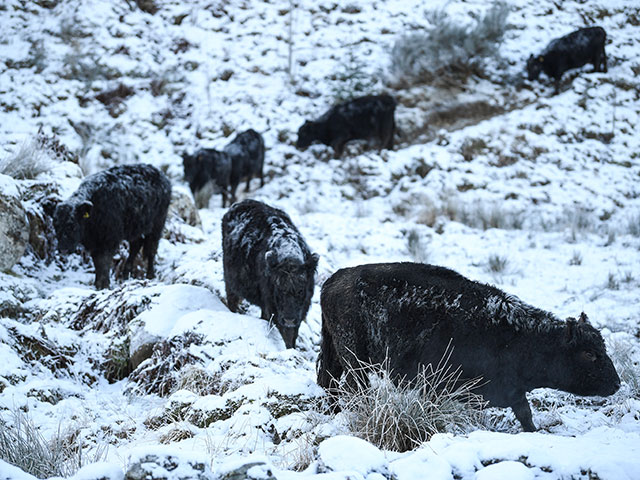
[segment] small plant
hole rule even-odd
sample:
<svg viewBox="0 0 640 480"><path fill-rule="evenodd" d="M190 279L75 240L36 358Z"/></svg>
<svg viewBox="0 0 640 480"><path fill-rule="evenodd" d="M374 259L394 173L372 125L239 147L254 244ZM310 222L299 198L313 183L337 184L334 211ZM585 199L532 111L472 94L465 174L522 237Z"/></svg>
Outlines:
<svg viewBox="0 0 640 480"><path fill-rule="evenodd" d="M166 396L176 390L178 371L187 365L195 363L202 359L191 353L191 345L201 345L205 337L192 331L188 331L183 334L161 342L154 345L151 357L143 362L133 371L129 377L132 382L132 391L148 394L152 393L161 396Z"/></svg>
<svg viewBox="0 0 640 480"><path fill-rule="evenodd" d="M506 269L508 263L508 259L498 254L493 254L488 257L486 268L489 272L497 274L504 273Z"/></svg>
<svg viewBox="0 0 640 480"><path fill-rule="evenodd" d="M474 26L469 27L449 17L442 9L428 12L430 27L424 32L408 34L397 40L392 50L390 69L394 84L401 86L422 82L431 82L438 79L449 79L453 76L466 76L479 70L481 59L496 53L506 29L506 19L509 12L508 4L496 2Z"/></svg>
<svg viewBox="0 0 640 480"><path fill-rule="evenodd" d="M460 370L447 365L452 351L448 349L438 365L421 366L415 379L400 377L389 369L388 358L380 364L371 364L359 361L357 366L349 369L338 382L335 390L341 410L346 413L350 431L382 449L402 452L416 448L436 433L447 431L463 431L479 423L481 416L480 410L487 404L472 390L480 383L479 379L462 383Z"/></svg>
<svg viewBox="0 0 640 480"><path fill-rule="evenodd" d="M416 262L421 263L425 263L428 261L429 253L427 247L425 243L416 229L411 229L408 233L406 240L407 245L407 249L411 258Z"/></svg>
<svg viewBox="0 0 640 480"><path fill-rule="evenodd" d="M198 365L188 365L179 370L175 386L175 390L188 390L200 396L215 394L219 395L224 394L220 374L211 374L202 367Z"/></svg>
<svg viewBox="0 0 640 480"><path fill-rule="evenodd" d="M467 138L462 143L460 151L462 155L464 160L468 162L474 159L478 155L483 153L487 149L487 145L485 141L481 138Z"/></svg>
<svg viewBox="0 0 640 480"><path fill-rule="evenodd" d="M577 251L574 251L572 256L570 260L569 261L569 265L575 266L580 265L582 264L582 260L583 260L582 256L580 252L576 250Z"/></svg>
<svg viewBox="0 0 640 480"><path fill-rule="evenodd" d="M63 431L60 426L57 432L47 441L29 415L18 408L14 408L10 413L10 421L0 417L0 459L17 467L38 478L63 477L69 477L85 464L99 461L106 455L106 450L98 448L93 458L88 458L83 455L82 447L79 443L77 432Z"/></svg>
<svg viewBox="0 0 640 480"><path fill-rule="evenodd" d="M10 176L16 179L33 179L42 173L49 171L51 167L51 160L47 151L37 137L29 141L23 143L19 148L17 152L0 160L0 173Z"/></svg>
<svg viewBox="0 0 640 480"><path fill-rule="evenodd" d="M348 49L348 53L344 63L340 65L332 75L332 82L330 91L335 103L340 103L351 99L355 97L372 93L376 82L366 71L366 63L362 58L356 55L353 47Z"/></svg>
<svg viewBox="0 0 640 480"><path fill-rule="evenodd" d="M614 273L610 272L609 271L606 287L609 289L613 290L617 290L621 287L619 281Z"/></svg>

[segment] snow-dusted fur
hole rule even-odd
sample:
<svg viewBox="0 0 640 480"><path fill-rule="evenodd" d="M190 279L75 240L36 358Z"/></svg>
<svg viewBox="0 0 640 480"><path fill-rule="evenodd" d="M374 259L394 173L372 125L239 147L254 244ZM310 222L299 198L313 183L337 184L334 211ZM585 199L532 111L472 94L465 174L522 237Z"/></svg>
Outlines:
<svg viewBox="0 0 640 480"><path fill-rule="evenodd" d="M562 37L554 40L538 55L531 55L527 62L527 71L529 80L536 80L541 71L554 80L555 89L558 93L560 79L567 70L580 67L588 63L594 65L594 71L602 71L607 72L607 59L605 51L606 33L602 27L589 27L580 29Z"/></svg>
<svg viewBox="0 0 640 480"><path fill-rule="evenodd" d="M226 207L229 202L229 191L231 179L231 159L226 153L208 148L204 148L197 151L194 154L182 153L184 176L196 200L200 198L200 192L209 190L212 193L221 193L222 197L222 207ZM199 207L206 207L206 205L200 203ZM207 203L210 198L206 198Z"/></svg>
<svg viewBox="0 0 640 480"><path fill-rule="evenodd" d="M316 141L332 147L337 158L341 157L345 144L349 141L358 139L369 140L375 140L379 149L392 149L395 129L395 121L394 117L396 104L395 100L389 95L360 97L334 106L316 121L306 121L298 130L297 148L304 149Z"/></svg>
<svg viewBox="0 0 640 480"><path fill-rule="evenodd" d="M452 348L450 362L453 367L462 366L464 380L482 376L483 383L476 391L494 406L511 407L526 432L535 430L525 393L539 387L556 388L580 395L611 395L620 387L620 380L607 353L601 334L588 323L584 314L577 320L560 321L552 314L531 306L492 286L469 280L454 271L441 267L416 263L393 263L364 265L339 270L324 283L321 294L322 322L321 352L318 361L318 384L327 389L354 361L354 355L361 361L380 363L388 356L389 366L399 376L415 377L419 365L438 364L450 343Z"/></svg>
<svg viewBox="0 0 640 480"><path fill-rule="evenodd" d="M240 299L244 298L262 309L261 315L263 319L273 321L281 334L287 348L295 347L299 326L306 316L313 293L315 272L319 256L312 253L298 230L285 212L254 200L245 200L233 205L222 218L222 234L224 277L228 306L232 312L237 311Z"/></svg>
<svg viewBox="0 0 640 480"><path fill-rule="evenodd" d="M250 180L253 178L260 178L260 187L264 186L263 168L264 164L265 152L264 140L260 134L252 129L250 129L239 134L224 148L224 152L230 157L231 161L230 190L232 204L236 199L235 193L239 183L246 180L246 186L245 191L248 192L250 187Z"/></svg>
<svg viewBox="0 0 640 480"><path fill-rule="evenodd" d="M154 278L154 261L167 214L171 196L171 185L167 177L155 167L145 164L135 164L114 167L87 177L70 197L56 207L53 221L57 236L59 250L64 253L74 251L79 244L84 246L92 256L96 273L95 285L98 289L109 288L109 275L113 256L123 240L128 240L130 250L124 271L125 277L131 274L133 263L138 252L144 246L144 255L148 263L147 270L147 278Z"/></svg>

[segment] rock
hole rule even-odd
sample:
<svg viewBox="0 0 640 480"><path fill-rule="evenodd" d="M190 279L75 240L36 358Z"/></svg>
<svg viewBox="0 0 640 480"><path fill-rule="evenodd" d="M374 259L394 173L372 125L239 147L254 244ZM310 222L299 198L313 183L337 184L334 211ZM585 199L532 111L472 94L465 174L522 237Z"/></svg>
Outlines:
<svg viewBox="0 0 640 480"><path fill-rule="evenodd" d="M192 196L188 189L178 186L172 186L172 196L164 231L163 237L173 243L180 242L201 243L204 239L204 235L202 231L202 223Z"/></svg>
<svg viewBox="0 0 640 480"><path fill-rule="evenodd" d="M20 259L24 253L29 239L29 227L25 210L22 205L20 198L20 192L16 181L8 176L0 174L0 271L9 271Z"/></svg>
<svg viewBox="0 0 640 480"><path fill-rule="evenodd" d="M169 207L169 211L177 216L188 225L201 228L202 226L201 220L193 199L189 191L183 187L177 186L173 186L172 189L171 202Z"/></svg>
<svg viewBox="0 0 640 480"><path fill-rule="evenodd" d="M202 460L168 452L163 451L156 447L157 453L150 453L145 455L141 455L130 463L130 466L124 476L124 480L213 480L213 476L206 462Z"/></svg>
<svg viewBox="0 0 640 480"><path fill-rule="evenodd" d="M55 254L56 244L56 237L55 230L53 226L52 218L55 207L61 200L58 184L50 181L28 181L24 183L25 189L23 197L23 203L27 216L29 224L29 247L34 254L41 260L50 261Z"/></svg>
<svg viewBox="0 0 640 480"><path fill-rule="evenodd" d="M221 480L277 480L271 469L263 462L250 462L233 469L233 470L227 472L220 477Z"/></svg>
<svg viewBox="0 0 640 480"><path fill-rule="evenodd" d="M378 448L362 439L354 437L342 435L338 435L322 442L318 448L319 460L318 473L349 471L356 472L366 478L372 474L378 474L387 479L393 477L390 473L388 463L384 455Z"/></svg>

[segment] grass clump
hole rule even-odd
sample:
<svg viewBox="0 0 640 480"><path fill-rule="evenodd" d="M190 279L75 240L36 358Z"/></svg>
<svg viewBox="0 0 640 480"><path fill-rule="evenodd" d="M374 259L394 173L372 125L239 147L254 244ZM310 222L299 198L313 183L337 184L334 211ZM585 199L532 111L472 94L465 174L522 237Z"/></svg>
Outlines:
<svg viewBox="0 0 640 480"><path fill-rule="evenodd" d="M498 254L493 254L489 256L487 261L486 268L488 272L498 274L505 272L508 264L508 259Z"/></svg>
<svg viewBox="0 0 640 480"><path fill-rule="evenodd" d="M61 477L69 477L85 464L101 460L106 455L106 450L98 449L93 458L89 458L84 455L77 433L64 431L59 427L57 432L48 440L44 437L30 416L17 407L10 412L10 419L0 418L0 459L19 468L25 472L40 478Z"/></svg>
<svg viewBox="0 0 640 480"><path fill-rule="evenodd" d="M357 367L352 368L339 380L333 392L338 396L338 404L346 415L349 428L353 433L382 449L403 452L416 448L436 433L448 431L464 431L480 422L480 409L486 405L481 396L472 392L481 380L461 381L461 369L453 369L448 363L452 350L448 350L436 367L432 365L421 366L415 379L409 380L390 371L388 358L380 364L371 364L360 361Z"/></svg>
<svg viewBox="0 0 640 480"><path fill-rule="evenodd" d="M429 252L426 244L416 229L413 229L408 232L406 239L407 249L411 258L414 262L423 263L427 263L429 256Z"/></svg>
<svg viewBox="0 0 640 480"><path fill-rule="evenodd" d="M427 15L430 25L424 32L408 34L397 40L392 50L390 70L394 83L404 86L422 82L432 82L437 79L450 79L454 77L466 77L473 73L478 73L481 59L495 54L507 27L506 19L509 12L508 4L496 1L487 11L484 16L476 21L475 25L469 26L462 24L459 20L451 18L443 9L429 11Z"/></svg>

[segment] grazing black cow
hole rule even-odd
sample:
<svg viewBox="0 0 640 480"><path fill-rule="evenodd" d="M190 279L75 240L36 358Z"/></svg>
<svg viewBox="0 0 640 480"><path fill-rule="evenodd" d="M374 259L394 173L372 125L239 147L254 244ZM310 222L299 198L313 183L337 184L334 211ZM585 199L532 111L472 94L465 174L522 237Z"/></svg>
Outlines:
<svg viewBox="0 0 640 480"><path fill-rule="evenodd" d="M237 311L239 300L244 298L262 309L261 318L274 322L288 348L294 348L300 324L306 316L314 290L314 277L319 255L311 252L302 236L285 212L254 200L245 200L234 204L223 216L222 225L223 266L228 308L233 312Z"/></svg>
<svg viewBox="0 0 640 480"><path fill-rule="evenodd" d="M119 166L88 176L68 199L58 204L55 210L53 221L58 241L58 249L64 253L73 252L80 243L88 250L92 257L96 274L95 284L98 289L108 288L112 258L123 240L127 240L130 248L129 256L125 263L124 274L127 278L131 273L136 255L142 247L147 263L147 278L154 278L154 261L164 225L171 197L171 184L167 177L155 167L145 164Z"/></svg>
<svg viewBox="0 0 640 480"><path fill-rule="evenodd" d="M594 71L602 71L607 72L607 59L605 51L606 31L600 27L590 27L580 29L560 38L554 40L538 55L531 55L527 62L528 80L536 80L542 70L549 77L554 79L555 93L558 93L560 80L564 72L570 69L577 68L590 62L594 67Z"/></svg>
<svg viewBox="0 0 640 480"><path fill-rule="evenodd" d="M379 150L386 149L392 149L395 129L395 122L394 115L396 103L392 96L386 95L366 96L354 99L334 106L316 121L307 121L299 128L296 148L305 149L315 141L331 146L334 150L336 158L340 158L346 143L352 140L360 139L367 140L376 140Z"/></svg>
<svg viewBox="0 0 640 480"><path fill-rule="evenodd" d="M261 135L252 128L239 134L224 148L224 152L231 158L231 166L230 187L231 201L234 202L236 198L235 193L239 183L246 180L246 186L245 191L249 191L251 178L260 178L260 187L264 186L263 169L265 153L264 141Z"/></svg>
<svg viewBox="0 0 640 480"><path fill-rule="evenodd" d="M183 160L184 178L187 181L199 208L205 207L211 193L221 193L222 197L222 207L225 207L230 202L229 198L232 167L231 159L225 152L221 152L214 149L204 148L191 155L184 152L182 156Z"/></svg>
<svg viewBox="0 0 640 480"><path fill-rule="evenodd" d="M449 362L452 367L461 367L465 379L483 377L484 383L475 390L494 406L511 407L526 432L535 430L525 393L537 387L555 388L579 395L611 395L620 387L620 380L607 353L600 333L588 323L583 313L578 320L561 321L552 314L529 305L495 287L472 281L447 268L415 263L367 264L339 270L324 283L321 294L322 320L321 352L318 361L318 385L331 390L333 382L351 365L357 366L354 356L365 362L380 363L388 356L389 368L398 375L414 379L420 365L437 365L451 343L452 350Z"/></svg>

